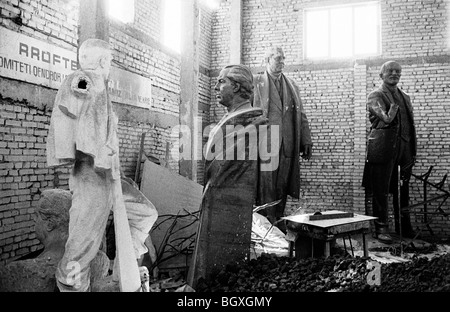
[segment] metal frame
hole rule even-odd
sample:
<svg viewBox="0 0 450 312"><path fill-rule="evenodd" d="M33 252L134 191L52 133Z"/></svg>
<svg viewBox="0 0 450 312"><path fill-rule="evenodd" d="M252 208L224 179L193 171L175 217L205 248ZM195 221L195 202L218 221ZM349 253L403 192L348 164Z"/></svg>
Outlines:
<svg viewBox="0 0 450 312"><path fill-rule="evenodd" d="M438 215L442 215L448 218L450 215L450 213L445 212L442 208L447 199L450 197L450 192L444 189L445 182L447 178L447 174L445 174L441 181L437 183L433 183L428 180L430 176L434 166L430 166L429 170L423 175L418 175L412 174L416 179L423 182L423 201L420 202L401 209L401 211L410 212L410 214L419 215L423 215L423 219L422 223L424 223L431 235L434 236L433 232L430 225L434 221L433 216ZM428 187L430 186L437 191L442 192L442 194L438 195L428 198ZM433 211L428 211L428 205L429 203L441 200L442 199L438 207ZM417 211L416 208L421 207L423 206L423 211ZM417 237L424 229L420 229L416 236Z"/></svg>

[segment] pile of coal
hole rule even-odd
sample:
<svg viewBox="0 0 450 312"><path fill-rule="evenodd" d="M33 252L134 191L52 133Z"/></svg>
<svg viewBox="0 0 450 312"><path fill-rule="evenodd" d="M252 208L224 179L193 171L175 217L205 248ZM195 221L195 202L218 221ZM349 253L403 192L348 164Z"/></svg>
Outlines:
<svg viewBox="0 0 450 312"><path fill-rule="evenodd" d="M394 263L387 265L383 265L381 269L381 281L380 285L374 287L374 291L387 292L446 292L450 291L450 254L446 254L441 256L435 257L430 260L423 257L414 257L412 261L401 263Z"/></svg>
<svg viewBox="0 0 450 312"><path fill-rule="evenodd" d="M376 267L373 260L365 258L336 255L326 258L318 258L298 259L267 254L262 254L261 256L239 265L229 264L212 279L206 287L196 291L213 292L326 292L330 291L345 292L379 292L450 291L450 255L439 256L431 259L416 257L410 261L401 263L383 264L377 263L378 273L374 271ZM375 275L379 274L377 280Z"/></svg>

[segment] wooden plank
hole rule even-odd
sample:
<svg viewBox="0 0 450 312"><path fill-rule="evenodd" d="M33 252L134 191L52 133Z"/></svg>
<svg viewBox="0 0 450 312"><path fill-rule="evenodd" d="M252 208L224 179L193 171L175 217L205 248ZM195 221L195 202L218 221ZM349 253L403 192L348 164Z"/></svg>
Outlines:
<svg viewBox="0 0 450 312"><path fill-rule="evenodd" d="M119 271L118 273L120 290L123 292L134 292L139 291L141 285L140 274L134 250L124 201L122 191L120 178L113 181L114 193L114 204L113 208L114 218L114 223L117 259L118 263L117 267Z"/></svg>
<svg viewBox="0 0 450 312"><path fill-rule="evenodd" d="M353 218L354 216L355 215L351 212L348 212L344 213L340 213L322 214L318 214L310 215L309 217L309 221L324 220L334 219L345 218Z"/></svg>
<svg viewBox="0 0 450 312"><path fill-rule="evenodd" d="M196 213L200 208L202 197L203 186L147 159L145 160L141 183L140 190L155 206L158 212L158 218L151 232L151 237L157 251L161 248L166 234L171 225L174 218L169 216L174 216L178 214L183 215L190 213ZM192 236L196 233L198 225L198 221L192 222L192 218L179 218L173 230L178 232L170 237L169 241L180 242L176 239ZM160 270L175 268L185 268L187 263L186 255L180 255L174 257L158 266ZM170 256L176 253L169 250L164 256ZM180 246L181 249L186 246ZM163 220L164 223L160 224ZM185 229L179 230L184 227Z"/></svg>
<svg viewBox="0 0 450 312"><path fill-rule="evenodd" d="M160 215L167 214L176 214L184 209L190 212L198 211L200 207L202 196L203 186L196 182L182 176L170 170L152 162L147 159L144 164L144 168L141 185L141 191L156 207Z"/></svg>
<svg viewBox="0 0 450 312"><path fill-rule="evenodd" d="M144 143L146 134L144 131L141 135L140 147L138 156L136 168L135 173L135 177L134 181L138 184L140 183L140 176L141 168L142 156L144 148Z"/></svg>

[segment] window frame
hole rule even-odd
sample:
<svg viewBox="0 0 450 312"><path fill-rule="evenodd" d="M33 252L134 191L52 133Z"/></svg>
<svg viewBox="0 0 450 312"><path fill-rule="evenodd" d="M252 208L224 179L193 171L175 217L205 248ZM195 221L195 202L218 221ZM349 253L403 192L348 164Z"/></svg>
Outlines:
<svg viewBox="0 0 450 312"><path fill-rule="evenodd" d="M381 5L379 1L366 1L364 2L358 2L334 5L329 5L318 7L308 7L303 10L303 59L312 61L317 60L334 60L351 59L380 56L382 53L382 37ZM369 53L355 54L355 48L356 44L355 39L355 8L364 7L364 6L376 5L377 21L377 26L376 35L377 45L376 52ZM351 8L352 16L352 54L347 56L332 56L332 48L331 41L332 43L331 32L331 10L342 8ZM313 12L316 11L327 11L328 27L327 32L328 36L328 40L327 44L328 48L327 56L313 57L307 55L308 27L308 12Z"/></svg>

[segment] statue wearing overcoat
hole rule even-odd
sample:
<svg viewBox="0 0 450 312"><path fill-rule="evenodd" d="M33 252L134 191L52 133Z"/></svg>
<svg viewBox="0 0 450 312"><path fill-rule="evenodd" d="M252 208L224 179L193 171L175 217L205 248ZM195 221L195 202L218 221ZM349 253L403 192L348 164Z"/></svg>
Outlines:
<svg viewBox="0 0 450 312"><path fill-rule="evenodd" d="M287 188L284 192L295 198L299 198L300 188L300 154L304 151L305 145L312 145L311 136L309 125L300 96L299 88L293 80L280 73L281 87L281 93L276 92L275 86L273 81L269 76L269 72L265 72L254 76L254 93L253 106L262 108L264 114L269 120L269 125L279 125L279 138L280 152L278 156L282 159L291 159L292 165L287 182ZM279 191L272 186L278 182L271 180L275 177L269 172L260 170L258 178L258 189L257 204L261 205L267 203L280 199ZM283 172L283 168L277 168L278 172ZM278 165L283 166L283 161L280 161ZM267 137L271 137L269 133Z"/></svg>
<svg viewBox="0 0 450 312"><path fill-rule="evenodd" d="M387 197L389 193L398 194L398 165L402 166L401 178L404 182L404 197L404 201L406 206L409 198L408 184L417 151L417 143L412 104L409 96L399 88L393 88L394 93L383 83L379 88L369 94L367 104L371 126L367 142L366 160L362 184L366 191L373 194L372 205L373 215L379 218L378 223L382 227L388 223L388 208ZM401 144L406 145L407 157L399 157ZM398 209L396 199L394 199L394 209Z"/></svg>

